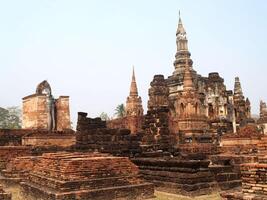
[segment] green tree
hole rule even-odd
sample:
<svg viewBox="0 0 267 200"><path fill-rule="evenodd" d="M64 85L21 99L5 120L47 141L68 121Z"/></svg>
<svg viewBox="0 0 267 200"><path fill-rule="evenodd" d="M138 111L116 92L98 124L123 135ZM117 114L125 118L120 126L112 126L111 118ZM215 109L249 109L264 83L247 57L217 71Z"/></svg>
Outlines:
<svg viewBox="0 0 267 200"><path fill-rule="evenodd" d="M106 121L110 120L110 118L107 113L103 112L100 114L100 118L104 121Z"/></svg>
<svg viewBox="0 0 267 200"><path fill-rule="evenodd" d="M119 118L125 117L126 114L124 104L120 104L116 107L115 111L115 115Z"/></svg>
<svg viewBox="0 0 267 200"><path fill-rule="evenodd" d="M0 106L0 128L5 129L20 129L21 127L21 109L19 107L13 106L14 107L2 108Z"/></svg>

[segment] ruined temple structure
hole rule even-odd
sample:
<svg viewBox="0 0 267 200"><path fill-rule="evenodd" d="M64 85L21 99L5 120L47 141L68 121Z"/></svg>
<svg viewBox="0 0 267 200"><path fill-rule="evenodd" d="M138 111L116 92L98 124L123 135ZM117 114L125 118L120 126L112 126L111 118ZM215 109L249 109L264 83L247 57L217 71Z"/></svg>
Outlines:
<svg viewBox="0 0 267 200"><path fill-rule="evenodd" d="M257 122L260 128L263 132L265 134L267 134L267 107L265 102L261 101L260 102L260 117L258 121Z"/></svg>
<svg viewBox="0 0 267 200"><path fill-rule="evenodd" d="M218 73L214 72L210 73L208 77L204 77L198 74L193 68L193 62L190 57L191 55L188 49L188 41L184 27L181 18L179 18L178 28L176 34L177 54L176 52L174 64L175 69L172 75L166 79L169 89L169 101L171 117L175 119L178 113L177 108L177 100L179 101L181 94L184 89L184 81L186 66L188 66L196 91L197 97L201 104L197 104L198 108L196 109L204 113L215 132L222 133L228 132L234 130L235 132L237 126L244 120L250 118L250 106L249 99L245 100L242 91L240 83L238 78L236 78L235 89L234 95L231 90L227 90L223 80ZM175 122L173 128L176 132L180 129Z"/></svg>
<svg viewBox="0 0 267 200"><path fill-rule="evenodd" d="M35 94L30 95L23 98L23 102L22 125L23 129L44 129L50 131L60 131L64 130L71 129L70 119L69 102L69 96L61 96L57 99L53 98L51 87L47 81L43 81L37 86Z"/></svg>

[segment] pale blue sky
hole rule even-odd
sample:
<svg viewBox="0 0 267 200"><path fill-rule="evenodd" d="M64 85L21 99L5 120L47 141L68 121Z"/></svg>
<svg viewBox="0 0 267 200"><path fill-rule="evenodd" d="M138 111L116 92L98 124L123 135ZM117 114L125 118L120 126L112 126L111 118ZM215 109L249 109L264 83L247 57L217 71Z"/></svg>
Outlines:
<svg viewBox="0 0 267 200"><path fill-rule="evenodd" d="M194 63L194 68L199 73L206 76L209 72L218 71L224 79L228 89L233 89L235 75L240 77L244 93L251 99L253 113L258 113L260 99L267 100L267 78L266 74L267 40L267 1L263 0L194 0L82 0L0 0L0 79L1 91L0 106L4 107L16 105L21 105L21 98L34 92L37 84L43 80L48 79L55 95L69 95L71 100L71 112L73 121L76 121L77 111L84 111L94 118L104 111L112 115L117 104L125 102L129 90L132 67L134 65L140 94L146 107L149 84L155 74L171 75L174 69L173 63L176 50L175 35L178 19L178 10L181 10L182 19L188 35L189 47Z"/></svg>

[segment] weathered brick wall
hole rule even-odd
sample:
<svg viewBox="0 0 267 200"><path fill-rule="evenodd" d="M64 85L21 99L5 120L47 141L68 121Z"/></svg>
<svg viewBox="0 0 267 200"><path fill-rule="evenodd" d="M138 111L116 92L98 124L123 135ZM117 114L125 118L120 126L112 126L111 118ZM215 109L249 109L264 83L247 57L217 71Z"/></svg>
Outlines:
<svg viewBox="0 0 267 200"><path fill-rule="evenodd" d="M27 136L23 137L22 141L22 145L39 146L53 146L68 147L76 144L76 137L74 134L70 135L56 134L51 134L47 135L35 135Z"/></svg>
<svg viewBox="0 0 267 200"><path fill-rule="evenodd" d="M22 137L30 132L32 130L20 129L0 129L0 146L14 146L21 145L22 143Z"/></svg>
<svg viewBox="0 0 267 200"><path fill-rule="evenodd" d="M47 129L48 127L48 113L47 96L44 94L35 94L23 98L23 112L22 114L23 118L22 123L22 127L25 129ZM62 130L71 129L70 119L69 98L68 96L60 96L56 101L55 105L56 109L56 117L55 115L57 125L56 130L60 131Z"/></svg>
<svg viewBox="0 0 267 200"><path fill-rule="evenodd" d="M81 150L85 149L90 150L96 150L101 152L110 153L116 155L129 155L133 153L139 153L141 150L139 144L140 139L141 135L137 134L131 134L130 129L112 129L106 128L106 122L98 118L93 119L91 118L87 118L87 113L81 113L81 111L78 115L77 129L76 136L76 148Z"/></svg>
<svg viewBox="0 0 267 200"><path fill-rule="evenodd" d="M47 103L47 99L46 95L42 94L35 94L23 98L23 102L22 117L23 115L22 124L22 128L27 129L47 129L48 127L48 118Z"/></svg>
<svg viewBox="0 0 267 200"><path fill-rule="evenodd" d="M83 131L95 129L100 128L106 128L106 122L101 120L101 118L89 118L87 117L87 113L83 112L78 112L78 117L77 126L76 130L79 131Z"/></svg>
<svg viewBox="0 0 267 200"><path fill-rule="evenodd" d="M60 96L56 101L56 112L57 130L59 131L67 129L71 129L70 116L69 101L69 97L67 96Z"/></svg>
<svg viewBox="0 0 267 200"><path fill-rule="evenodd" d="M169 119L168 114L169 110L168 108L163 106L163 107L158 106L153 109L148 110L146 115L145 116L143 128L145 131L144 135L142 139L142 144L155 146L156 149L167 150L171 149L176 143L176 136L170 132L169 127Z"/></svg>
<svg viewBox="0 0 267 200"><path fill-rule="evenodd" d="M47 130L37 129L0 129L0 146L13 146L28 145L41 146L48 145L65 146L69 146L75 144L75 136L74 131L70 130L62 131L55 131L51 133L50 134Z"/></svg>
<svg viewBox="0 0 267 200"><path fill-rule="evenodd" d="M266 200L267 198L267 160L266 158L264 159L259 158L259 162L265 162L263 163L250 163L241 165L242 183L242 190L244 194L250 194L261 195L265 195Z"/></svg>

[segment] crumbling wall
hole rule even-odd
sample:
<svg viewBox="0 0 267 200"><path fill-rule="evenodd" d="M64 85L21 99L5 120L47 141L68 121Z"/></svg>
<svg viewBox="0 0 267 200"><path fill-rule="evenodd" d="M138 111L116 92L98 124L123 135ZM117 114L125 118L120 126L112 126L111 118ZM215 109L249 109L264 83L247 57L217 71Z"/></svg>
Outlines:
<svg viewBox="0 0 267 200"><path fill-rule="evenodd" d="M87 117L87 113L78 112L78 117L76 137L76 148L80 150L86 150L97 151L101 152L110 153L114 155L129 155L141 152L139 144L140 138L141 136L138 134L132 135L129 129L113 129L107 128L106 123L99 118L92 119Z"/></svg>

